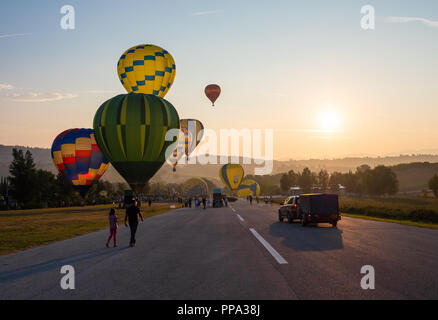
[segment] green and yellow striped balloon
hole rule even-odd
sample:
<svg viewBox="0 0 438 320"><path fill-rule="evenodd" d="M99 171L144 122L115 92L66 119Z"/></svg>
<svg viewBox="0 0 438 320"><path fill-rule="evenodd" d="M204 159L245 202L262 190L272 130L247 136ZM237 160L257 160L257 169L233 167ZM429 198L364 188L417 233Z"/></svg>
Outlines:
<svg viewBox="0 0 438 320"><path fill-rule="evenodd" d="M138 93L131 93L118 95L104 102L96 112L93 123L96 140L101 150L115 168L134 190L140 190L147 182L160 168L166 159L165 155L167 147L174 141L164 141L168 129L179 129L179 117L175 108L166 100L153 95Z"/></svg>

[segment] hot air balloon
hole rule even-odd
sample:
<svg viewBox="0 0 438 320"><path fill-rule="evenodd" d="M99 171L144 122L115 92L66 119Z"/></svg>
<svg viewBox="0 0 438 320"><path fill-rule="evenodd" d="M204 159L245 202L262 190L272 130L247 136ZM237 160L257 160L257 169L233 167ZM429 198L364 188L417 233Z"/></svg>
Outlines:
<svg viewBox="0 0 438 320"><path fill-rule="evenodd" d="M188 159L189 155L193 152L197 145L201 142L203 135L204 126L199 120L193 119L180 119L180 132L177 145L171 157L170 161L173 167L173 171L176 171L175 166L184 154Z"/></svg>
<svg viewBox="0 0 438 320"><path fill-rule="evenodd" d="M203 179L199 178L192 178L183 183L185 184L183 184L182 188L183 194L187 197L191 197L207 195L208 193L208 185Z"/></svg>
<svg viewBox="0 0 438 320"><path fill-rule="evenodd" d="M260 194L260 186L255 180L249 179L245 179L245 180L241 182L241 183L237 189L237 196L240 197L246 197L250 195L255 196L259 196Z"/></svg>
<svg viewBox="0 0 438 320"><path fill-rule="evenodd" d="M97 142L104 155L110 160L112 164L134 191L140 192L149 180L160 168L166 159L166 150L173 141L164 141L168 129L179 129L179 117L177 112L170 102L157 96L138 93L131 93L118 95L104 102L96 112L93 123Z"/></svg>
<svg viewBox="0 0 438 320"><path fill-rule="evenodd" d="M185 153L185 147L186 141L185 143L186 135L184 131L184 130L180 128L179 134L176 147L168 161L173 167L173 172L177 171L176 170L176 167L179 161ZM188 132L187 136L189 136ZM191 136L190 134L190 138L191 140Z"/></svg>
<svg viewBox="0 0 438 320"><path fill-rule="evenodd" d="M117 70L119 78L122 84L128 92L151 94L161 97L165 96L170 88L174 80L176 72L175 67L175 62L172 56L165 50L161 47L149 44L143 44L131 48L125 51L120 58L117 65Z"/></svg>
<svg viewBox="0 0 438 320"><path fill-rule="evenodd" d="M244 175L244 171L241 165L237 164L224 164L226 165L222 166L219 172L219 175L223 183L230 188L233 192L236 191L241 182Z"/></svg>
<svg viewBox="0 0 438 320"><path fill-rule="evenodd" d="M210 84L205 87L205 94L212 103L212 105L213 107L215 102L219 96L221 92L221 87L220 89L219 85L214 84Z"/></svg>
<svg viewBox="0 0 438 320"><path fill-rule="evenodd" d="M63 132L58 135L53 142L51 150L52 159L60 174L84 197L91 186L96 183L105 172L109 166L109 162L100 150L96 142L93 129L71 129Z"/></svg>

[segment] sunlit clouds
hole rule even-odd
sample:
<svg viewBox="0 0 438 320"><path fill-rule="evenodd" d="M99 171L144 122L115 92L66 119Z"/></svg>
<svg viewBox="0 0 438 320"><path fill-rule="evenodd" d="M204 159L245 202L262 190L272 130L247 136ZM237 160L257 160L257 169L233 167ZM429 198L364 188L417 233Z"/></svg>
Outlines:
<svg viewBox="0 0 438 320"><path fill-rule="evenodd" d="M383 20L388 23L402 23L415 22L419 22L430 27L433 27L438 28L438 21L430 20L425 18L419 17L401 17L395 16L393 17L387 17Z"/></svg>

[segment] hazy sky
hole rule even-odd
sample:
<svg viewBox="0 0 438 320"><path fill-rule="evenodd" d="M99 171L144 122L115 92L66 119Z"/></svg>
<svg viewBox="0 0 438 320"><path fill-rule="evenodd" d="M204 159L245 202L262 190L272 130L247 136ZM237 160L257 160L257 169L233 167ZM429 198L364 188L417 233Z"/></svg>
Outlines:
<svg viewBox="0 0 438 320"><path fill-rule="evenodd" d="M159 1L12 1L2 0L0 4L0 144L50 147L55 136L62 130L77 127L91 127L95 111L105 100L125 91L118 79L116 69L117 60L126 49L137 44L152 43L167 49L176 60L177 72L174 84L166 97L177 109L181 118L199 118L207 128L274 128L274 158L329 158L350 155L384 155L403 152L438 152L438 40L438 1L358 1L352 0L334 1L257 1L251 0L193 1L189 0ZM361 30L361 7L367 4L374 5L376 16L376 30ZM76 30L62 30L60 8L67 4L75 6ZM223 91L213 109L204 95L203 90L208 83L219 83Z"/></svg>

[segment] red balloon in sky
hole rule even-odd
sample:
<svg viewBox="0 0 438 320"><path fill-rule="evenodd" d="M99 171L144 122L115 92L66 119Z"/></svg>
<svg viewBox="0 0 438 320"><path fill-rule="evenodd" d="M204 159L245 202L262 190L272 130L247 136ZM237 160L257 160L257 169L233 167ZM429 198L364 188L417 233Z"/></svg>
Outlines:
<svg viewBox="0 0 438 320"><path fill-rule="evenodd" d="M221 92L219 85L213 84L209 84L211 85L207 85L205 89L205 93L206 95L212 103L212 106L214 106L214 102L216 101L219 96Z"/></svg>

